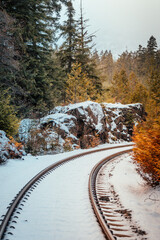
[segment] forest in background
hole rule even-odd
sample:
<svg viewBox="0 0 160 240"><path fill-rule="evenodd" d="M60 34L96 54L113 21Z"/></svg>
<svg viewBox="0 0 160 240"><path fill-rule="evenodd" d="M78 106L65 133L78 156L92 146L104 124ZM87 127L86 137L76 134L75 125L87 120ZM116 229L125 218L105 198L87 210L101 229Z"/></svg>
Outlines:
<svg viewBox="0 0 160 240"><path fill-rule="evenodd" d="M160 169L159 165L160 153L159 147L160 145L160 52L155 37L151 36L146 42L146 46L139 45L137 51L131 52L126 51L119 55L118 59L114 60L111 51L106 50L99 53L94 44L94 34L88 33L88 19L85 19L82 4L80 0L79 18L75 19L75 10L73 6L72 0L0 0L0 96L0 128L5 131L8 135L13 136L17 134L19 121L24 118L39 118L49 113L55 106L91 100L99 102L109 102L134 103L139 102L143 104L147 112L148 116L146 123L139 124L135 131L134 141L137 147L134 153L134 157L143 170L152 178L153 182L160 181ZM62 8L65 8L65 20L62 22Z"/></svg>
<svg viewBox="0 0 160 240"><path fill-rule="evenodd" d="M2 0L0 10L0 23L1 27L0 38L0 76L1 102L7 97L6 105L11 104L16 110L18 117L40 117L49 112L54 106L58 105L89 100L111 102L131 103L140 102L144 104L148 113L153 116L158 115L160 100L160 52L155 38L151 36L145 47L139 46L138 50L134 52L125 52L120 55L117 60L114 60L111 51L103 51L100 53L95 49L94 42L94 35L88 32L88 20L84 19L83 9L80 5L80 14L79 19L75 19L75 11L71 0L68 1L64 0L29 0L25 1L6 0ZM65 5L66 13L66 20L61 24L61 7ZM57 46L60 36L62 44Z"/></svg>

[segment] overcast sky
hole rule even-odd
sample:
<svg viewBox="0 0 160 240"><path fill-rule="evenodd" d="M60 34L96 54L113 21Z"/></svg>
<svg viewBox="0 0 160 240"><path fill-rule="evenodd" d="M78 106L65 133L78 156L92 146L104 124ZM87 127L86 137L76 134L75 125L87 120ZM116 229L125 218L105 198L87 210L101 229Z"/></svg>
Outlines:
<svg viewBox="0 0 160 240"><path fill-rule="evenodd" d="M160 43L160 0L83 0L83 9L85 14L85 18L88 18L90 27L89 28L90 33L97 31L95 41L97 50L111 50L114 56L120 54L127 49L129 51L133 50L137 50L139 45L146 46L147 42L152 34L157 40L158 46ZM79 11L80 0L73 0L74 6L78 15Z"/></svg>

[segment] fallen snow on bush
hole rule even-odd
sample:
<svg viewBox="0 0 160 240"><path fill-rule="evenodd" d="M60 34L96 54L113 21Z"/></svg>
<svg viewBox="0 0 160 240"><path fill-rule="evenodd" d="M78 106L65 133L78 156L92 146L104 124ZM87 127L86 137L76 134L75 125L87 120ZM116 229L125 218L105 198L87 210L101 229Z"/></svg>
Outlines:
<svg viewBox="0 0 160 240"><path fill-rule="evenodd" d="M25 156L25 150L24 152L23 147L20 148L20 149L16 146L15 142L16 143L13 139L9 139L6 135L6 133L4 131L0 130L0 162L4 162L9 158L19 158L23 156L24 154Z"/></svg>

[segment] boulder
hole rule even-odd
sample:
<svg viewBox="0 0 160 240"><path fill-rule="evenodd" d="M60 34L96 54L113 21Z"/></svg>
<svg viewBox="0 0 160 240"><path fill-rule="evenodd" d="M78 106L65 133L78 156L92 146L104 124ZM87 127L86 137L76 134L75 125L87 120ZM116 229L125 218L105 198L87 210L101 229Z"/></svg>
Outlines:
<svg viewBox="0 0 160 240"><path fill-rule="evenodd" d="M132 134L133 130L133 126L140 121L145 120L146 114L143 107L141 103L125 105L120 103L114 104L105 103L101 104L95 102L89 101L75 104L70 104L66 106L59 106L54 108L50 113L50 114L38 120L24 119L21 123L19 131L19 137L24 143L31 142L31 148L33 144L34 146L33 138L35 138L35 145L38 150L37 144L39 141L39 152L43 153L47 152L62 152L66 149L85 148L93 147L106 142L110 143L122 141L131 141ZM41 141L43 137L46 141ZM34 135L37 134L37 137Z"/></svg>
<svg viewBox="0 0 160 240"><path fill-rule="evenodd" d="M134 104L124 104L118 103L114 104L108 103L103 103L102 106L103 104L104 113L106 117L106 123L111 134L115 137L114 142L116 137L117 142L119 140L131 141L132 137L133 129L134 125L138 124L138 122L144 121L146 117L146 113L142 104L138 103Z"/></svg>

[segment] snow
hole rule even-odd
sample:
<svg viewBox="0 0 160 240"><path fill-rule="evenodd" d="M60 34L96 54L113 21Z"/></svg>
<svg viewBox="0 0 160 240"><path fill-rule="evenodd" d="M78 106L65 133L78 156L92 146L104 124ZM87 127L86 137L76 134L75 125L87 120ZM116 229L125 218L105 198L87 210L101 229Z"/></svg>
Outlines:
<svg viewBox="0 0 160 240"><path fill-rule="evenodd" d="M136 170L136 166L133 161L131 155L126 154L125 156L118 157L116 161L113 161L107 164L103 168L103 174L105 174L105 182L111 186L113 186L116 193L119 197L119 200L122 206L123 205L125 209L131 210L132 218L132 225L138 226L140 228L148 234L146 235L137 237L136 239L142 239L144 236L144 239L150 239L155 240L159 239L160 231L159 223L160 221L160 187L153 188L147 185L144 179L138 174ZM131 225L129 221L127 225Z"/></svg>
<svg viewBox="0 0 160 240"><path fill-rule="evenodd" d="M56 114L52 114L48 115L45 117L41 119L40 120L41 125L43 123L44 123L52 121L55 121L56 124L57 122L57 124L65 122L65 120L69 120L76 119L75 117L67 114L61 113L54 113Z"/></svg>
<svg viewBox="0 0 160 240"><path fill-rule="evenodd" d="M80 108L84 107L82 108L86 108L88 107L92 104L99 104L91 101L86 101L84 102L77 103L73 104L70 104L66 106L63 107L59 106L53 109L52 112L54 113L58 111L59 112L65 112L75 109Z"/></svg>
<svg viewBox="0 0 160 240"><path fill-rule="evenodd" d="M54 122L52 123L56 126L59 126L61 130L65 131L66 133L70 135L69 129L75 125L76 124L72 121L77 119L75 118L77 117L75 117L71 115L60 113L55 113L57 114L52 114L45 117L41 119L40 120L40 124L46 123L49 122Z"/></svg>
<svg viewBox="0 0 160 240"><path fill-rule="evenodd" d="M119 143L122 139L130 142L131 137L128 133L128 129L125 125L125 119L124 112L127 113L127 111L134 110L131 108L136 107L134 116L136 125L136 120L141 119L142 116L136 115L137 108L141 108L141 104L129 104L127 105L119 103L111 104L113 103L104 103L102 104L90 101L86 101L80 103L70 104L66 106L60 106L56 107L51 111L49 115L39 119L40 120L26 119L22 120L19 130L19 134L20 140L26 143L31 138L30 131L32 129L37 129L38 131L32 134L32 139L34 134L41 134L41 137L47 139L47 153L60 152L65 151L65 144L68 145L68 140L70 140L71 149L74 149L76 145L76 147L80 147L83 140L83 135L90 134L94 136L98 136L100 141L102 142L102 134L106 141L111 143L114 141ZM59 142L59 136L61 136L62 141ZM36 150L40 152L41 148ZM106 131L107 132L109 137L107 137ZM89 129L89 132L85 131ZM48 138L45 136L48 135ZM52 147L54 144L54 148Z"/></svg>
<svg viewBox="0 0 160 240"><path fill-rule="evenodd" d="M107 108L114 108L112 109L119 108L128 108L129 106L125 104L117 103L101 103Z"/></svg>
<svg viewBox="0 0 160 240"><path fill-rule="evenodd" d="M97 103L93 103L95 104L90 105L90 107L95 116L99 117L98 118L98 121L96 126L95 126L99 133L100 132L102 131L102 126L103 128L102 124L102 120L104 117L104 115L101 105Z"/></svg>
<svg viewBox="0 0 160 240"><path fill-rule="evenodd" d="M106 108L115 109L116 108L121 109L125 108L124 109L132 107L136 107L140 109L140 107L143 105L140 103L128 104L114 103L102 103Z"/></svg>
<svg viewBox="0 0 160 240"><path fill-rule="evenodd" d="M30 130L35 128L38 123L38 120L32 119L23 119L20 124L19 129L19 136L22 142L23 141L24 141L28 139L30 134L29 133Z"/></svg>
<svg viewBox="0 0 160 240"><path fill-rule="evenodd" d="M0 130L0 142L1 148L4 148L6 144L6 141L7 143L9 139L6 137L6 133L4 131Z"/></svg>
<svg viewBox="0 0 160 240"><path fill-rule="evenodd" d="M101 121L104 117L104 114L101 105L98 103L90 101L85 101L80 103L70 104L66 106L62 107L59 106L53 109L51 112L56 113L68 113L68 112L73 110L76 109L79 111L80 115L85 116L86 116L87 122L92 122L92 118L91 117L90 118L86 109L90 108L90 109L94 115L95 116L98 118L98 122L95 125L96 130L98 130L98 132L102 131L102 125Z"/></svg>
<svg viewBox="0 0 160 240"><path fill-rule="evenodd" d="M25 205L21 213L13 231L14 235L10 235L8 239L21 239L26 240L30 239L35 240L54 239L68 240L73 239L77 240L84 239L92 240L100 239L98 240L105 239L96 220L91 207L88 195L88 180L89 174L93 166L104 157L119 151L119 149L113 149L115 150L110 150L85 156L63 165L54 171L40 183L36 189L31 195ZM0 178L1 186L0 197L1 201L0 208L0 216L6 213L8 205L15 196L28 181L40 171L51 164L72 155L83 152L86 152L90 150L77 150L71 152L54 155L39 156L33 157L30 155L24 157L23 160L8 160L6 164L0 166ZM114 146L109 144L105 144L97 147L97 149ZM116 146L120 146L120 144L113 144ZM39 220L44 218L44 222ZM125 149L131 148L130 146ZM23 231L25 231L25 237Z"/></svg>

